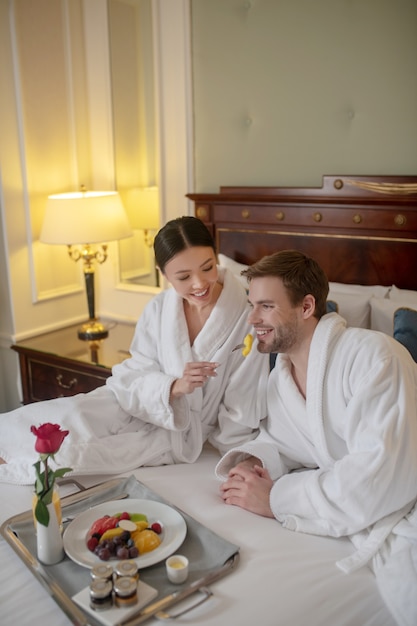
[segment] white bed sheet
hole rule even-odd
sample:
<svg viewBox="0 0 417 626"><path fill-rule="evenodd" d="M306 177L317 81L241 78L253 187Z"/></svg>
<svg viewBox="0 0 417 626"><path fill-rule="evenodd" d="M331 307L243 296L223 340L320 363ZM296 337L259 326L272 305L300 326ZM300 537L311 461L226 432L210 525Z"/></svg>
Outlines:
<svg viewBox="0 0 417 626"><path fill-rule="evenodd" d="M201 626L251 626L258 624L265 626L393 626L394 622L379 595L372 573L366 568L347 576L337 569L335 562L351 553L352 549L349 540L318 537L292 532L283 528L274 520L263 518L223 503L218 494L219 484L212 473L219 456L210 448L206 448L197 464L138 469L134 474L140 481L220 535L240 546L240 561L236 569L211 587L214 594L207 602L178 619L174 623ZM71 623L42 586L26 568L4 539L0 536L0 625L5 626L21 626L48 623L58 626L67 626ZM0 484L1 522L29 508L31 499L31 488ZM87 488L110 477L89 477L80 481ZM161 625L159 620L148 620L150 626Z"/></svg>

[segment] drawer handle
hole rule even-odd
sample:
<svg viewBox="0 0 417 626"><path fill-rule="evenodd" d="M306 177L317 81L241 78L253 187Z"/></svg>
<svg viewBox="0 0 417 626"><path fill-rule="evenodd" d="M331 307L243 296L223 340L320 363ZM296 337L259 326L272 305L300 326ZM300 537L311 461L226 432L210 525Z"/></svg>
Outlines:
<svg viewBox="0 0 417 626"><path fill-rule="evenodd" d="M403 226L406 224L407 220L405 216L401 214L397 214L394 219L394 223L398 226Z"/></svg>
<svg viewBox="0 0 417 626"><path fill-rule="evenodd" d="M242 210L241 214L244 219L248 219L250 216L250 211L247 209L243 209L245 210Z"/></svg>
<svg viewBox="0 0 417 626"><path fill-rule="evenodd" d="M322 214L318 212L316 212L315 214L314 212L313 218L315 222L321 222L322 220Z"/></svg>
<svg viewBox="0 0 417 626"><path fill-rule="evenodd" d="M279 211L276 215L276 219L280 221L283 221L285 218L285 213L283 211Z"/></svg>
<svg viewBox="0 0 417 626"><path fill-rule="evenodd" d="M362 218L360 214L355 214L353 218L353 222L356 224L360 224L362 222Z"/></svg>
<svg viewBox="0 0 417 626"><path fill-rule="evenodd" d="M56 377L57 382L59 387L68 390L72 389L77 383L78 382L76 378L71 379L69 383L67 384L63 383L62 380L63 378L62 374L58 374Z"/></svg>

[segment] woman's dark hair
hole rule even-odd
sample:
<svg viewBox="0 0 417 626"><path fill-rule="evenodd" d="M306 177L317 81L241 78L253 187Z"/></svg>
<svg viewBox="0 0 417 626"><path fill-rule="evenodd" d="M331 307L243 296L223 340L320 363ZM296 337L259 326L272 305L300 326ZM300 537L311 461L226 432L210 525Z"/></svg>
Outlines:
<svg viewBox="0 0 417 626"><path fill-rule="evenodd" d="M296 250L284 250L262 258L241 273L250 281L255 278L269 276L279 277L287 291L292 306L298 306L309 293L314 296L316 306L314 316L319 319L326 313L326 301L329 289L328 279L323 270L315 260Z"/></svg>
<svg viewBox="0 0 417 626"><path fill-rule="evenodd" d="M160 229L155 238L154 243L154 250L156 263L162 273L164 273L165 266L176 254L188 248L199 246L212 248L216 255L216 250L214 241L208 229L200 219L190 216L182 216L168 222Z"/></svg>

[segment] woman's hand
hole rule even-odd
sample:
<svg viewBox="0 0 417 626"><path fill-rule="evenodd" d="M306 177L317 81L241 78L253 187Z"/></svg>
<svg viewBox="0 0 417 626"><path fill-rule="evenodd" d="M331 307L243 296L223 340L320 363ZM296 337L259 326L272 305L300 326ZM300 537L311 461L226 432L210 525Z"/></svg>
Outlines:
<svg viewBox="0 0 417 626"><path fill-rule="evenodd" d="M170 399L172 399L183 395L192 393L196 388L201 387L205 384L209 377L213 377L217 376L216 368L219 366L219 363L213 362L192 362L186 363L182 377L174 381L174 382L171 388Z"/></svg>
<svg viewBox="0 0 417 626"><path fill-rule="evenodd" d="M253 457L240 463L229 472L229 478L220 486L221 496L225 503L235 505L260 515L267 517L274 517L269 503L270 493L273 483L268 471L259 465L253 463Z"/></svg>

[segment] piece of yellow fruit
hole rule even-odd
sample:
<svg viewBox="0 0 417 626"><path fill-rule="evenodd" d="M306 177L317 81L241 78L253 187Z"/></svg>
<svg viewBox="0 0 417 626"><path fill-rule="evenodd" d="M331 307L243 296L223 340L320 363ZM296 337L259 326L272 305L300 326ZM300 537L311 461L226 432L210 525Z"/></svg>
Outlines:
<svg viewBox="0 0 417 626"><path fill-rule="evenodd" d="M124 529L119 527L114 527L116 528L109 529L103 533L103 534L100 538L100 543L103 541L112 539L117 536L121 535L124 531Z"/></svg>
<svg viewBox="0 0 417 626"><path fill-rule="evenodd" d="M132 538L140 554L146 553L151 551L155 549L160 545L161 541L160 537L152 530L144 530L139 532L135 531L132 535Z"/></svg>
<svg viewBox="0 0 417 626"><path fill-rule="evenodd" d="M131 537L135 543L140 533L146 530L147 528L149 531L149 526L147 523L141 522L136 522L137 528L136 530L131 532Z"/></svg>
<svg viewBox="0 0 417 626"><path fill-rule="evenodd" d="M245 337L243 342L244 346L242 350L242 354L245 358L250 352L252 347L253 341L253 337L251 334L247 334Z"/></svg>

